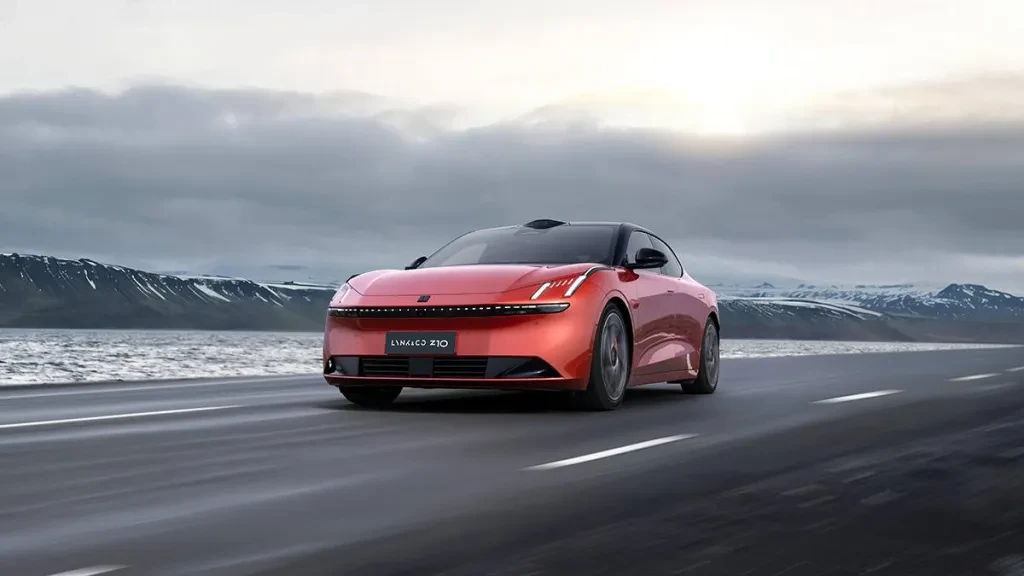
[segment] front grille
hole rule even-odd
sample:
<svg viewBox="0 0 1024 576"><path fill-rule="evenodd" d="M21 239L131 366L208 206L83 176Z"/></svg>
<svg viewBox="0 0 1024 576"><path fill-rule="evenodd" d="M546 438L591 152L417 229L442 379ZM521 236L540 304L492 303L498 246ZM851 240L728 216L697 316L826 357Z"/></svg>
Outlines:
<svg viewBox="0 0 1024 576"><path fill-rule="evenodd" d="M348 318L452 318L475 317L514 316L538 314L550 314L564 311L569 307L569 303L543 303L539 304L512 304L469 306L427 306L405 307L333 307L328 309L328 314L333 317Z"/></svg>
<svg viewBox="0 0 1024 576"><path fill-rule="evenodd" d="M455 357L377 356L356 357L352 356L333 356L325 365L325 375L356 376L368 378L430 378L446 380L471 379L534 378L554 378L560 376L552 367L539 358L527 357L475 357L471 356Z"/></svg>

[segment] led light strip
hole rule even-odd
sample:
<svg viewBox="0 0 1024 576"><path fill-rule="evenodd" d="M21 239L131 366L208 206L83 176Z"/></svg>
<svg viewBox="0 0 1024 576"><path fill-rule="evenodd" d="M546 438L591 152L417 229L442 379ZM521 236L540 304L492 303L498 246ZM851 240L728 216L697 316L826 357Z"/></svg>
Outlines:
<svg viewBox="0 0 1024 576"><path fill-rule="evenodd" d="M603 270L612 270L614 269L606 266L594 266L589 269L579 276L575 280L564 293L562 297L571 297L587 278L595 272Z"/></svg>
<svg viewBox="0 0 1024 576"><path fill-rule="evenodd" d="M410 317L430 317L438 313L468 313L472 316L476 313L497 313L493 315L510 315L536 313L543 314L561 312L569 307L568 303L558 302L556 303L493 305L474 306L422 307L332 307L328 309L328 315L336 317L385 317L390 314L415 314Z"/></svg>
<svg viewBox="0 0 1024 576"><path fill-rule="evenodd" d="M563 297L570 297L582 284L588 276L584 274L577 277L569 287L563 295Z"/></svg>
<svg viewBox="0 0 1024 576"><path fill-rule="evenodd" d="M551 286L551 282L546 282L539 287L531 297L530 300L534 300L538 299L547 288Z"/></svg>

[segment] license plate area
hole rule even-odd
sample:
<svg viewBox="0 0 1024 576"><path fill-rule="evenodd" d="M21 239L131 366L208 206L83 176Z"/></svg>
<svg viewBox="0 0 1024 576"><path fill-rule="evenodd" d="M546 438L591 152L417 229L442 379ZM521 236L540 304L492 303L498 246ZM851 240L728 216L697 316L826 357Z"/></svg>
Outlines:
<svg viewBox="0 0 1024 576"><path fill-rule="evenodd" d="M455 355L455 341L456 333L452 331L424 331L420 332L390 331L385 334L385 355L423 356L450 355Z"/></svg>

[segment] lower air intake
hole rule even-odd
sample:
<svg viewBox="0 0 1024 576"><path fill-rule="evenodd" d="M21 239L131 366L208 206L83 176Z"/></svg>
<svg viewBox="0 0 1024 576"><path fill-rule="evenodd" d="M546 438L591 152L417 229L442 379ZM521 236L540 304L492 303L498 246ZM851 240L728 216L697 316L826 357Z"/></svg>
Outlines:
<svg viewBox="0 0 1024 576"><path fill-rule="evenodd" d="M556 378L560 375L548 364L539 358L531 357L457 357L377 356L354 357L337 356L329 359L326 364L327 368L335 367L335 371L326 373L342 376L357 376L367 378L428 378L448 380L469 379L491 379L514 378L520 379L543 378Z"/></svg>

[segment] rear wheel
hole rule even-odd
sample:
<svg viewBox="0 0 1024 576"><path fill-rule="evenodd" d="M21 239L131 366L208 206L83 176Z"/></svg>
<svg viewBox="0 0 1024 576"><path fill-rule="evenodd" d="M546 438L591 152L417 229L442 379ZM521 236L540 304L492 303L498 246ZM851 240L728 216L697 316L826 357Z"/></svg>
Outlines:
<svg viewBox="0 0 1024 576"><path fill-rule="evenodd" d="M397 398L402 391L402 387L340 387L339 390L344 397L351 402L362 407L371 408L382 408L391 405Z"/></svg>
<svg viewBox="0 0 1024 576"><path fill-rule="evenodd" d="M720 354L718 329L713 321L709 319L705 327L701 347L701 358L697 378L691 381L680 383L684 392L696 394L713 394L717 388L720 369Z"/></svg>
<svg viewBox="0 0 1024 576"><path fill-rule="evenodd" d="M621 404L629 378L632 352L627 335L627 326L618 308L612 303L605 307L600 320L594 342L589 383L587 389L578 395L583 408L590 410L614 410Z"/></svg>

